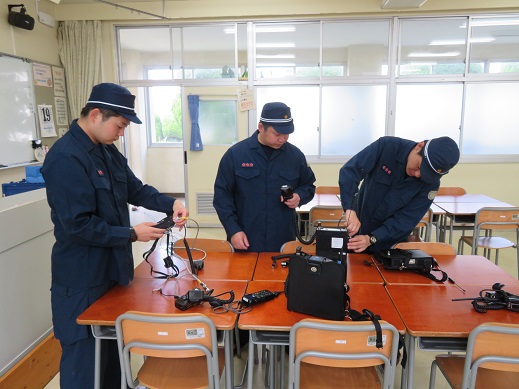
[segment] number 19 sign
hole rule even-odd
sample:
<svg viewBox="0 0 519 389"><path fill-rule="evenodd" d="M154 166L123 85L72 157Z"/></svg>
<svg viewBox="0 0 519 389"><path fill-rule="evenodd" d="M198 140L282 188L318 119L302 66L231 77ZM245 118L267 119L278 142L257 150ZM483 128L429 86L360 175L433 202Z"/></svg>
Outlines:
<svg viewBox="0 0 519 389"><path fill-rule="evenodd" d="M38 105L39 123L40 125L41 137L51 137L56 136L56 134L53 117L53 110L51 105Z"/></svg>

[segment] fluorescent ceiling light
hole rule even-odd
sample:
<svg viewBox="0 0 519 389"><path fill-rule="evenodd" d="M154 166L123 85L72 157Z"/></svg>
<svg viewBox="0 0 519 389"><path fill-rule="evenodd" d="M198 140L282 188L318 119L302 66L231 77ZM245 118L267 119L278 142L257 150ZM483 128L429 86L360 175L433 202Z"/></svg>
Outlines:
<svg viewBox="0 0 519 389"><path fill-rule="evenodd" d="M500 26L519 25L519 19L503 18L501 19L472 19L471 24L472 27L479 27L496 26ZM459 28L467 28L467 24L465 23L461 25L460 24Z"/></svg>
<svg viewBox="0 0 519 389"><path fill-rule="evenodd" d="M290 26L284 25L282 26L257 26L255 30L256 33L260 33L283 32L292 32L296 31L296 30L295 26Z"/></svg>
<svg viewBox="0 0 519 389"><path fill-rule="evenodd" d="M413 52L408 54L408 57L416 58L437 57L453 57L458 56L461 54L458 52L449 52L439 53L419 52Z"/></svg>
<svg viewBox="0 0 519 389"><path fill-rule="evenodd" d="M439 40L431 41L428 45L435 46L456 45L461 45L465 44L465 40L463 39L455 39L451 40ZM491 37L482 37L480 38L473 38L469 39L470 43L486 43L491 42L495 40L495 38Z"/></svg>
<svg viewBox="0 0 519 389"><path fill-rule="evenodd" d="M291 42L283 42L279 43L258 43L256 44L256 48L293 48L295 47L295 43Z"/></svg>
<svg viewBox="0 0 519 389"><path fill-rule="evenodd" d="M479 20L473 19L471 23L471 26L503 26L515 25L519 25L519 19L508 19L502 18L504 19L483 19Z"/></svg>
<svg viewBox="0 0 519 389"><path fill-rule="evenodd" d="M236 34L236 28L234 27L227 27L223 29L224 33L227 34Z"/></svg>
<svg viewBox="0 0 519 389"><path fill-rule="evenodd" d="M437 65L437 62L411 62L406 65L408 66L422 66L426 65L429 66Z"/></svg>
<svg viewBox="0 0 519 389"><path fill-rule="evenodd" d="M294 63L257 63L257 66L258 68L263 67L276 67L274 68L281 67L294 67L297 65Z"/></svg>
<svg viewBox="0 0 519 389"><path fill-rule="evenodd" d="M258 54L257 53L256 58L263 59L291 59L295 58L295 55L293 54L284 54L270 55L266 55Z"/></svg>

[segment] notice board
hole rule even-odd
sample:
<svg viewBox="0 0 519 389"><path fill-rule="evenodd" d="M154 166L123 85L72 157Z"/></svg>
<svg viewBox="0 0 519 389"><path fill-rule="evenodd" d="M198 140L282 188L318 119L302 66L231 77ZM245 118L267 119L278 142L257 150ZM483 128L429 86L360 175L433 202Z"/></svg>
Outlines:
<svg viewBox="0 0 519 389"><path fill-rule="evenodd" d="M0 119L0 168L19 166L36 162L32 140L40 140L43 146L51 146L68 128L69 123L68 106L65 91L65 78L63 68L41 63L37 63L27 59L0 53Z"/></svg>

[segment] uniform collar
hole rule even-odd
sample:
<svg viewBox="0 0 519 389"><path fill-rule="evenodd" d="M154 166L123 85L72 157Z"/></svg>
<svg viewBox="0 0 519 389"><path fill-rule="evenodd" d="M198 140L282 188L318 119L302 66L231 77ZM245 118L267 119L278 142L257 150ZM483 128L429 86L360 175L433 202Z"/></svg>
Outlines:
<svg viewBox="0 0 519 389"><path fill-rule="evenodd" d="M96 146L94 143L81 127L77 124L77 119L75 119L72 123L70 127L70 131L73 136L77 139L80 144L87 152L91 152L95 147Z"/></svg>
<svg viewBox="0 0 519 389"><path fill-rule="evenodd" d="M256 130L249 138L250 144L249 148L256 148L261 149L263 145L258 141L259 130ZM274 149L275 151L278 150L285 151L286 149L286 144L288 143L284 143L279 149Z"/></svg>

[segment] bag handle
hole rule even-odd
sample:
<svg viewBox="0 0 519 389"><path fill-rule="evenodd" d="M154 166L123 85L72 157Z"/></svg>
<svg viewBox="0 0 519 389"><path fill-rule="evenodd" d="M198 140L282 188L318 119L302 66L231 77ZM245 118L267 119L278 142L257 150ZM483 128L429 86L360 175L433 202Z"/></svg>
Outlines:
<svg viewBox="0 0 519 389"><path fill-rule="evenodd" d="M440 269L440 268L436 260L433 257L432 263L433 261L433 265L431 271L430 273L419 272L416 273L421 274L430 279L436 282L442 282L442 283L448 280L449 278L446 272ZM441 278L436 277L435 275L431 273L431 272L434 272L432 271L441 272L442 275Z"/></svg>

